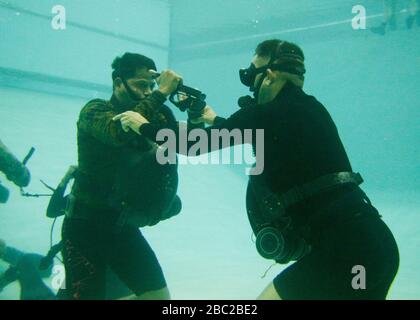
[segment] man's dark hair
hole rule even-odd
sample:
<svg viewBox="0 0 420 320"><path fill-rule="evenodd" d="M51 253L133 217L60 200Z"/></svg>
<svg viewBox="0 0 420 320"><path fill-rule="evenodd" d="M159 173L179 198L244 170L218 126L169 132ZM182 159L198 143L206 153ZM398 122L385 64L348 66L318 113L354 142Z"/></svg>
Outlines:
<svg viewBox="0 0 420 320"><path fill-rule="evenodd" d="M277 39L267 40L259 44L254 53L262 57L269 57L274 60L283 57L287 56L299 58L303 61L305 60L304 54L301 48L297 45L293 43Z"/></svg>
<svg viewBox="0 0 420 320"><path fill-rule="evenodd" d="M140 54L130 53L126 53L121 57L115 58L112 64L112 70L113 68L112 77L113 81L118 77L126 80L130 78L134 77L137 69L142 68L147 68L148 70L152 69L156 71L156 66L153 60L145 56Z"/></svg>

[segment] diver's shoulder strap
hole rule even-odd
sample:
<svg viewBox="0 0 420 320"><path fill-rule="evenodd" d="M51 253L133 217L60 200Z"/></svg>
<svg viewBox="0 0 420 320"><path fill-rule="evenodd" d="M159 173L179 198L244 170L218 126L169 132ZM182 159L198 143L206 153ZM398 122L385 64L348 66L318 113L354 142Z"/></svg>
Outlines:
<svg viewBox="0 0 420 320"><path fill-rule="evenodd" d="M333 190L334 189L339 186L349 184L359 185L363 183L363 179L359 173L347 172L339 172L322 176L310 182L300 186L295 187L282 194L279 195L279 200L285 208L289 207L310 197Z"/></svg>

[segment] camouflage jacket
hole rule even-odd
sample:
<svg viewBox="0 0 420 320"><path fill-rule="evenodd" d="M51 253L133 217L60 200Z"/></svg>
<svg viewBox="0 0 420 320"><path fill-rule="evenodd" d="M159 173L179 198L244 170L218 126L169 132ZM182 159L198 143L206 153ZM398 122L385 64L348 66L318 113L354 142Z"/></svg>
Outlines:
<svg viewBox="0 0 420 320"><path fill-rule="evenodd" d="M141 150L148 150L151 146L151 141L131 131L127 132L123 130L119 121L112 121L113 117L120 113L130 110L140 113L153 123L167 124L177 122L171 110L164 104L166 97L157 90L147 98L130 108L122 106L114 96L108 101L98 99L88 102L81 111L77 125L78 159L78 170L73 191L77 203L96 210L110 210L109 199L112 193L115 181L115 177L120 157L126 147L135 147Z"/></svg>

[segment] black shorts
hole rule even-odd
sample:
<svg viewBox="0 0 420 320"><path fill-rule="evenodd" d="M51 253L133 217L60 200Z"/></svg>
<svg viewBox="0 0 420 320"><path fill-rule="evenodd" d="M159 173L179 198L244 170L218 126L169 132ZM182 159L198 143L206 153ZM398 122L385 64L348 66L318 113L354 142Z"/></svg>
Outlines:
<svg viewBox="0 0 420 320"><path fill-rule="evenodd" d="M118 277L134 294L138 295L166 287L166 282L160 265L153 251L139 229L132 227L125 227L117 233L111 225L96 223L92 221L66 218L63 224L62 234L63 242L63 255L66 273L66 294L69 299L98 300L105 299L106 295L107 281L106 277L108 268L112 270Z"/></svg>
<svg viewBox="0 0 420 320"><path fill-rule="evenodd" d="M312 228L311 234L312 252L280 273L274 280L274 285L281 299L385 299L389 289L397 273L399 262L399 255L397 245L391 232L382 220L374 207L367 203L350 209L349 203L342 203L341 212L331 212L337 218L325 216L321 222Z"/></svg>

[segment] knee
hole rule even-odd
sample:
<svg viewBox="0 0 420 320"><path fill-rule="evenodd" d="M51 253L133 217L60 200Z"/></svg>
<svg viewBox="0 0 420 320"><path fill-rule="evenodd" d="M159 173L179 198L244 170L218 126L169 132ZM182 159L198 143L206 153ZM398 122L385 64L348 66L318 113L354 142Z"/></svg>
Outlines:
<svg viewBox="0 0 420 320"><path fill-rule="evenodd" d="M159 289L160 290L149 291L137 296L133 297L133 300L169 300L171 299L169 290L166 286L165 288Z"/></svg>

